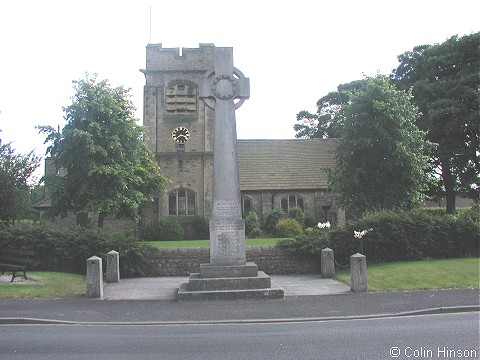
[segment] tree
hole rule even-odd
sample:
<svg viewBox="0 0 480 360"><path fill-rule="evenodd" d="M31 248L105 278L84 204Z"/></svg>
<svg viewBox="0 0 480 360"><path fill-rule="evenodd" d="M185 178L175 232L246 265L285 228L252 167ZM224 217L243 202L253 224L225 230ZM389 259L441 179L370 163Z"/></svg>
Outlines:
<svg viewBox="0 0 480 360"><path fill-rule="evenodd" d="M455 197L458 192L470 193L470 197L478 198L480 187L479 117L480 59L479 55L480 32L461 37L453 36L442 44L418 46L398 56L400 64L392 76L401 89L412 88L413 100L422 113L417 124L420 128L428 132L427 139L439 145L430 153L431 160L438 168L445 193L448 213L455 212Z"/></svg>
<svg viewBox="0 0 480 360"><path fill-rule="evenodd" d="M153 154L145 147L143 127L136 125L134 114L135 109L130 99L129 91L122 87L112 88L106 80L96 82L96 76L92 77L87 76L85 80L73 81L73 87L76 92L72 99L72 104L64 108L66 123L60 134L48 126L39 126L40 131L48 135L46 140L50 145L47 151L55 160L56 168L64 170L65 176L50 175L45 177L45 182L52 195L52 214L65 216L70 210L75 213L94 212L99 214L98 226L102 228L105 215L112 213L121 218L136 218L138 207L146 201L151 200L153 192L162 190L166 180L160 173L158 166L153 159Z"/></svg>
<svg viewBox="0 0 480 360"><path fill-rule="evenodd" d="M409 209L422 200L422 191L426 187L427 177L425 170L428 166L428 157L424 155L425 144L424 139L425 133L419 130L415 124L419 115L418 110L411 102L411 96L407 93L396 89L384 75L378 75L373 78L366 78L365 85L350 97L350 103L343 107L343 125L338 147L336 151L336 168L329 172L329 182L333 191L338 194L338 201L346 209L362 213L388 209Z"/></svg>
<svg viewBox="0 0 480 360"><path fill-rule="evenodd" d="M39 164L40 158L35 155L33 151L25 155L16 154L10 143L2 145L0 144L0 221L7 223L14 221L25 208L29 202L30 192L30 188L28 184L29 179Z"/></svg>
<svg viewBox="0 0 480 360"><path fill-rule="evenodd" d="M337 87L337 91L331 92L317 101L317 114L312 114L304 110L297 114L297 122L301 123L293 125L296 132L295 138L336 138L340 136L342 121L341 123L342 116L341 115L343 106L349 103L350 95L354 93L365 84L365 80L358 80L345 84L341 84Z"/></svg>

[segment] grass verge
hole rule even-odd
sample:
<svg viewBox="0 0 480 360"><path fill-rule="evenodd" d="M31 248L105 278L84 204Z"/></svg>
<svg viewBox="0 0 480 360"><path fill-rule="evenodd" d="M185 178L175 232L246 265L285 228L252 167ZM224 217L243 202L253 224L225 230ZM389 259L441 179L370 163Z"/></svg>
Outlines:
<svg viewBox="0 0 480 360"><path fill-rule="evenodd" d="M465 258L460 259L425 260L421 261L374 264L368 266L368 283L369 291L395 291L456 288L480 288L480 258ZM0 283L0 299L29 299L40 298L47 299L84 297L86 289L85 276L76 274L52 272L28 272L29 279L39 281L37 285L27 285L20 283ZM348 284L350 279L350 270L340 270L336 273L337 279Z"/></svg>
<svg viewBox="0 0 480 360"><path fill-rule="evenodd" d="M464 288L476 288L480 287L480 258L462 258L460 259L434 259L418 261L374 264L368 265L367 269L368 277L368 291L397 291L414 290L437 289ZM337 279L348 284L350 281L350 270L338 270L336 274Z"/></svg>
<svg viewBox="0 0 480 360"><path fill-rule="evenodd" d="M0 299L26 299L41 298L45 299L68 298L76 298L85 296L86 290L86 283L85 276L76 274L56 272L27 272L28 279L38 281L38 284L30 285L19 283L10 283L0 284Z"/></svg>
<svg viewBox="0 0 480 360"><path fill-rule="evenodd" d="M147 243L154 247L161 248L175 248L182 247L180 248L189 247L209 247L209 240L182 240L180 241L148 241ZM246 239L246 246L275 246L279 241L284 240L288 240L285 238L258 238L254 239Z"/></svg>

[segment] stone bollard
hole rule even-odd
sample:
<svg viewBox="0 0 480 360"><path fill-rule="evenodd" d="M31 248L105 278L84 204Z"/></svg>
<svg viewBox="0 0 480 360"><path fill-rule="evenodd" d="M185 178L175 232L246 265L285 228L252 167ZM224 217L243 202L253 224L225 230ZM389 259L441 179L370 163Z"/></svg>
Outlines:
<svg viewBox="0 0 480 360"><path fill-rule="evenodd" d="M111 250L111 251L107 253L107 260L106 281L108 283L117 283L120 281L119 262L119 254L117 251Z"/></svg>
<svg viewBox="0 0 480 360"><path fill-rule="evenodd" d="M350 259L351 281L350 287L352 292L367 292L368 285L367 280L367 269L366 256L358 253L351 256Z"/></svg>
<svg viewBox="0 0 480 360"><path fill-rule="evenodd" d="M98 298L103 299L103 281L102 262L101 258L95 256L91 256L87 261L87 297L92 298Z"/></svg>
<svg viewBox="0 0 480 360"><path fill-rule="evenodd" d="M331 278L335 277L334 251L330 248L326 248L321 250L321 274L323 278Z"/></svg>

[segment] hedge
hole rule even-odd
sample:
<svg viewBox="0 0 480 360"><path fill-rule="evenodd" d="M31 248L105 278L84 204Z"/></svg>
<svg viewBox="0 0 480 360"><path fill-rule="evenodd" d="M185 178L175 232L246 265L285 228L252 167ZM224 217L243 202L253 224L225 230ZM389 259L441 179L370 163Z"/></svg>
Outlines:
<svg viewBox="0 0 480 360"><path fill-rule="evenodd" d="M86 274L86 260L93 255L103 258L103 267L106 271L106 254L112 250L118 251L120 258L120 273L122 278L144 276L153 274L153 267L148 260L150 255L154 248L140 241L132 234L122 234L93 229L88 229L80 227L55 228L42 223L38 224L22 224L14 226L0 226L0 248L9 247L21 249L30 249L36 251L35 270L72 272L82 274Z"/></svg>
<svg viewBox="0 0 480 360"><path fill-rule="evenodd" d="M184 238L184 232L183 228L176 220L172 219L165 220L161 220L153 222L147 224L143 227L139 229L139 236L141 240L148 241L173 241L180 240Z"/></svg>
<svg viewBox="0 0 480 360"><path fill-rule="evenodd" d="M480 229L480 208L477 206L470 209L461 210L456 215L449 215L439 211L433 211L429 209L419 209L408 212L395 212L391 211L375 213L339 228L333 229L327 232L318 230L312 234L298 237L293 241L280 242L279 246L292 253L320 256L321 249L328 247L334 250L336 261L342 264L348 264L350 255L359 252L363 252L369 262L383 262L417 260L427 258L479 257ZM371 229L362 239L354 238L354 231L359 231Z"/></svg>

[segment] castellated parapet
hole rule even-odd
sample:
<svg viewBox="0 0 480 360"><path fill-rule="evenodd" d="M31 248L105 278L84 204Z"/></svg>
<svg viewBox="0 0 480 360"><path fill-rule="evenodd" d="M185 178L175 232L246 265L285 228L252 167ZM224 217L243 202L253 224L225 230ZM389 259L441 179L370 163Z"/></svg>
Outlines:
<svg viewBox="0 0 480 360"><path fill-rule="evenodd" d="M147 73L151 71L170 72L180 71L199 72L204 73L213 67L213 58L214 44L200 44L198 48L182 48L182 52L179 48L163 48L161 44L148 44L146 51L146 70L141 70L142 72Z"/></svg>

